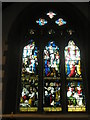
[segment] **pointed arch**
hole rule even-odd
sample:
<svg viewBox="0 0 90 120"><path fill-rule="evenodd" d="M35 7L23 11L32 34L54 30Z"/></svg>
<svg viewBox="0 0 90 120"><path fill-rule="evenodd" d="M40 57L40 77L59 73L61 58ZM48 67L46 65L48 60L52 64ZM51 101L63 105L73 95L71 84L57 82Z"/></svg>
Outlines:
<svg viewBox="0 0 90 120"><path fill-rule="evenodd" d="M61 87L60 72L60 52L58 46L56 46L54 41L50 41L52 42L49 42L47 46L45 46L44 53L44 74L43 72L44 76L43 74L44 78L43 77L44 81L44 95L43 93L44 98L43 100L44 108L43 108L45 112L48 111L48 112L55 111L53 112L57 111L55 112L60 111L62 111L61 104Z"/></svg>
<svg viewBox="0 0 90 120"><path fill-rule="evenodd" d="M36 46L34 41L32 40L31 39L28 45L27 45L23 48L22 63L21 78L21 82L22 86L21 89L20 104L20 111L23 112L34 112L38 110L38 50Z"/></svg>

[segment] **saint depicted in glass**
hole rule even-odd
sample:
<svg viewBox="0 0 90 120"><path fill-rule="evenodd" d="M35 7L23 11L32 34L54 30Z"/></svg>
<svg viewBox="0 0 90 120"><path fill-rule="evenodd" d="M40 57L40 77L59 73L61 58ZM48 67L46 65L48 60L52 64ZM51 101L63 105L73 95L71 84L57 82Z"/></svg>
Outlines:
<svg viewBox="0 0 90 120"><path fill-rule="evenodd" d="M67 89L67 94L68 108L68 109L69 112L80 111L78 112L82 111L86 111L85 102L85 96L83 92L84 90L83 91L83 86L82 82L72 81L74 82L68 82Z"/></svg>
<svg viewBox="0 0 90 120"><path fill-rule="evenodd" d="M47 112L51 112L51 111L55 112L60 111L62 110L61 105L61 94L60 96L61 88L60 72L60 57L59 48L55 45L54 41L51 42L50 43L49 41L48 46L45 47L44 52L44 98L43 102L44 106L44 111Z"/></svg>
<svg viewBox="0 0 90 120"><path fill-rule="evenodd" d="M44 76L49 77L60 77L60 59L59 48L55 45L54 41L51 42L50 43L49 41L48 46L45 47L44 52Z"/></svg>
<svg viewBox="0 0 90 120"><path fill-rule="evenodd" d="M65 66L66 76L71 78L72 77L76 78L79 77L80 79L81 75L81 71L80 60L80 51L78 47L77 47L73 41L69 41L68 45L69 46L65 47L65 52L64 50L65 56Z"/></svg>
<svg viewBox="0 0 90 120"><path fill-rule="evenodd" d="M79 49L71 39L68 44L69 45L65 47L65 52L64 50L65 56L65 69L66 73L67 85L67 100L68 112L75 112L86 111L86 107L85 96L83 86L83 81L81 73L80 55L80 51Z"/></svg>
<svg viewBox="0 0 90 120"><path fill-rule="evenodd" d="M31 112L29 111L33 112L37 111L38 107L38 51L36 45L35 47L35 43L32 39L29 44L23 48L22 66L21 78L22 86L20 101L20 111L23 112Z"/></svg>

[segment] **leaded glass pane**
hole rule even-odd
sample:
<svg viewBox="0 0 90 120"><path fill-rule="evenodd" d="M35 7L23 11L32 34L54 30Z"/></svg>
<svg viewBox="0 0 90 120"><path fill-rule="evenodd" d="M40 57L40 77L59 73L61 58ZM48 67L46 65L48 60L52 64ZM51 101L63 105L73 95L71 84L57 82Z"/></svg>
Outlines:
<svg viewBox="0 0 90 120"><path fill-rule="evenodd" d="M37 23L41 26L43 26L48 23L47 22L45 19L39 18L40 19L35 22Z"/></svg>
<svg viewBox="0 0 90 120"><path fill-rule="evenodd" d="M63 26L62 25L66 24L66 20L65 22L62 18L60 18L54 22L59 26Z"/></svg>
<svg viewBox="0 0 90 120"><path fill-rule="evenodd" d="M56 14L51 11L50 10L47 14L49 17L50 18L52 19Z"/></svg>
<svg viewBox="0 0 90 120"><path fill-rule="evenodd" d="M50 43L49 41L48 46L45 47L44 52L44 76L49 77L60 77L60 56L59 49L55 44L53 41L51 42Z"/></svg>
<svg viewBox="0 0 90 120"><path fill-rule="evenodd" d="M46 47L45 46L44 53L44 93L43 97L44 96L43 100L44 108L43 108L45 112L55 112L62 111L61 102L61 87L60 72L60 57L59 48L56 46L54 41L51 42L50 41Z"/></svg>
<svg viewBox="0 0 90 120"><path fill-rule="evenodd" d="M80 111L78 112L82 111L86 111L85 102L85 97L83 87L83 83L78 81L79 82L73 81L69 82L68 81L67 90L67 94L68 108L68 109L69 112Z"/></svg>
<svg viewBox="0 0 90 120"><path fill-rule="evenodd" d="M67 100L68 112L77 112L86 111L85 93L84 92L83 85L83 81L81 71L81 66L80 51L79 49L71 39L68 44L69 45L65 47L65 52L64 50L65 58L65 69L66 73L67 87Z"/></svg>
<svg viewBox="0 0 90 120"><path fill-rule="evenodd" d="M72 77L77 78L81 78L82 77L81 72L81 68L80 64L81 66L80 62L81 64L80 59L80 51L78 47L77 47L73 41L69 41L68 45L69 46L65 47L65 52L64 50L65 56L65 66L66 76L71 78Z"/></svg>
<svg viewBox="0 0 90 120"><path fill-rule="evenodd" d="M22 84L22 88L20 100L20 111L23 112L34 112L38 110L38 50L36 46L34 41L32 39L29 44L23 48L22 64L21 80Z"/></svg>

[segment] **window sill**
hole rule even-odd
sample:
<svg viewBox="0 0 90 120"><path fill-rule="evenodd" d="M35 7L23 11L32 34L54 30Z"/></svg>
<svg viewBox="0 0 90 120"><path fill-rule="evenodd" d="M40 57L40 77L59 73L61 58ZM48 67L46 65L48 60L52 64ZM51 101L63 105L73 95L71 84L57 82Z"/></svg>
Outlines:
<svg viewBox="0 0 90 120"><path fill-rule="evenodd" d="M86 112L85 114L83 113L82 113L78 114L80 113L76 114L78 113L72 114L74 113L70 114L57 114L59 115L55 114L37 114L33 113L35 114L29 113L31 114L4 114L0 115L0 118L76 118L74 119L79 118L81 119L82 118L86 120L86 119L90 117L90 114L89 116Z"/></svg>

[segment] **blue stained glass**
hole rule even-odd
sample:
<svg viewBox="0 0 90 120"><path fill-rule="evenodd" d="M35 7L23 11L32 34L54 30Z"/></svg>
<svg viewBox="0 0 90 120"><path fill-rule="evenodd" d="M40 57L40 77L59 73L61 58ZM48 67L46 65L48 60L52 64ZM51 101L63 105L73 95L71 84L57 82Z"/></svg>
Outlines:
<svg viewBox="0 0 90 120"><path fill-rule="evenodd" d="M47 46L45 46L44 53L44 98L43 100L44 108L43 108L45 112L48 111L46 112L57 111L62 111L61 103L61 99L60 90L61 92L60 88L61 90L60 74L60 59L59 48L56 46L54 41L50 41L52 42L49 42Z"/></svg>
<svg viewBox="0 0 90 120"><path fill-rule="evenodd" d="M52 46L55 47L56 47L55 43L53 43Z"/></svg>
<svg viewBox="0 0 90 120"><path fill-rule="evenodd" d="M66 20L65 22L62 18L60 18L54 22L57 24L59 25L57 26L61 26L65 24L66 24Z"/></svg>
<svg viewBox="0 0 90 120"><path fill-rule="evenodd" d="M47 77L54 76L58 76L56 77L60 76L60 69L59 71L60 67L60 61L59 48L56 46L54 41L51 42L50 43L49 41L48 46L45 47L44 54L44 60L45 64L44 62L45 66L44 64L45 68L45 76L49 76Z"/></svg>
<svg viewBox="0 0 90 120"><path fill-rule="evenodd" d="M67 65L67 77L70 73L70 67L68 62Z"/></svg>
<svg viewBox="0 0 90 120"><path fill-rule="evenodd" d="M41 18L35 22L37 23L41 26L45 25L46 23L47 25L47 21L44 19Z"/></svg>

